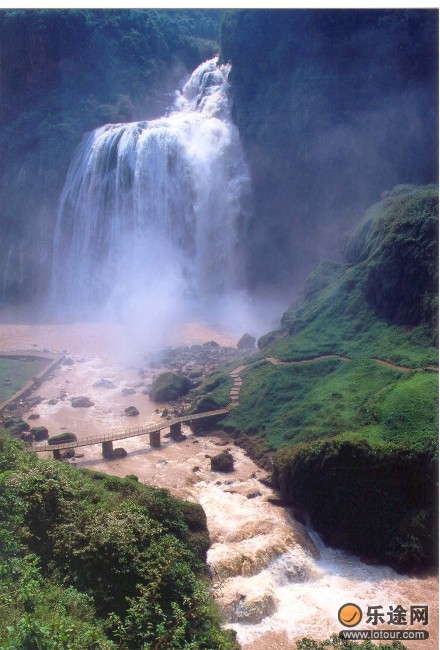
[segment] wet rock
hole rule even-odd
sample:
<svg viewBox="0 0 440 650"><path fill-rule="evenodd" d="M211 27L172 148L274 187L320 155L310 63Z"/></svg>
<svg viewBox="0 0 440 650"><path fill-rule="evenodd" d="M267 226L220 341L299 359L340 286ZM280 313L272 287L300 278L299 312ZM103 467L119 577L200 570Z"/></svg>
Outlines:
<svg viewBox="0 0 440 650"><path fill-rule="evenodd" d="M71 405L72 407L77 408L88 408L94 406L94 402L89 398L86 396L78 396L70 399Z"/></svg>
<svg viewBox="0 0 440 650"><path fill-rule="evenodd" d="M124 448L120 447L122 448L117 448L113 450L112 457L112 458L117 459L123 458L127 456L127 452Z"/></svg>
<svg viewBox="0 0 440 650"><path fill-rule="evenodd" d="M277 608L276 601L273 595L269 593L262 594L249 598L242 594L237 594L235 599L231 603L225 607L224 612L229 622L243 622L256 624L262 621L265 617L273 615Z"/></svg>
<svg viewBox="0 0 440 650"><path fill-rule="evenodd" d="M103 378L94 383L93 387L99 388L115 389L115 384L109 380Z"/></svg>
<svg viewBox="0 0 440 650"><path fill-rule="evenodd" d="M34 413L33 413L28 416L28 420L35 420L40 418L40 414Z"/></svg>
<svg viewBox="0 0 440 650"><path fill-rule="evenodd" d="M231 453L227 450L215 456L211 457L211 471L232 472L234 468L234 459Z"/></svg>
<svg viewBox="0 0 440 650"><path fill-rule="evenodd" d="M192 468L192 472L199 472L201 468L199 467L201 466L195 466Z"/></svg>
<svg viewBox="0 0 440 650"><path fill-rule="evenodd" d="M62 433L49 438L48 443L50 445L56 445L64 443L76 442L77 441L77 437L74 433L66 431Z"/></svg>
<svg viewBox="0 0 440 650"><path fill-rule="evenodd" d="M47 404L51 405L55 405L57 404L59 400L55 398L50 398L52 399L48 400Z"/></svg>
<svg viewBox="0 0 440 650"><path fill-rule="evenodd" d="M32 433L28 432L22 432L20 436L21 440L23 440L27 445L32 444L32 443L34 439Z"/></svg>
<svg viewBox="0 0 440 650"><path fill-rule="evenodd" d="M132 395L136 393L136 390L133 388L125 388L122 390L122 394L123 396L127 396Z"/></svg>
<svg viewBox="0 0 440 650"><path fill-rule="evenodd" d="M62 361L61 365L71 366L74 365L74 361L71 357L67 357Z"/></svg>
<svg viewBox="0 0 440 650"><path fill-rule="evenodd" d="M48 430L45 426L41 426L39 427L32 427L30 431L31 432L33 436L35 441L39 441L43 440L48 439L49 435L48 434Z"/></svg>
<svg viewBox="0 0 440 650"><path fill-rule="evenodd" d="M285 507L289 504L283 499L278 497L272 497L270 496L265 500L272 505L279 507Z"/></svg>
<svg viewBox="0 0 440 650"><path fill-rule="evenodd" d="M252 499L261 496L262 494L260 491L256 490L247 494L246 496L248 499Z"/></svg>
<svg viewBox="0 0 440 650"><path fill-rule="evenodd" d="M73 449L67 449L61 452L61 458L64 459L70 459L75 458L75 450Z"/></svg>
<svg viewBox="0 0 440 650"><path fill-rule="evenodd" d="M130 406L125 409L125 414L129 417L134 417L139 415L140 414L139 410L135 407L134 406Z"/></svg>

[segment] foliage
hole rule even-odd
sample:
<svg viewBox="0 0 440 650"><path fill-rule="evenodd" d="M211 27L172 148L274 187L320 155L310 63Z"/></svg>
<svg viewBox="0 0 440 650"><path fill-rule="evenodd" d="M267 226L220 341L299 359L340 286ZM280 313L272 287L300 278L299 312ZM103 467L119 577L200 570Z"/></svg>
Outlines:
<svg viewBox="0 0 440 650"><path fill-rule="evenodd" d="M396 445L383 443L369 443L364 439L346 441L336 438L288 448L278 452L274 461L274 479L284 496L309 515L313 526L329 545L355 552L371 560L384 562L402 570L435 565L438 547L436 515L437 511L436 480L439 465L432 459L436 444L427 444L418 451L409 443Z"/></svg>
<svg viewBox="0 0 440 650"><path fill-rule="evenodd" d="M63 443L75 442L77 439L77 435L72 432L71 432L66 431L49 438L48 443L50 445L55 445Z"/></svg>
<svg viewBox="0 0 440 650"><path fill-rule="evenodd" d="M166 402L175 400L188 393L191 385L190 380L185 376L170 372L160 373L154 380L149 391L149 398L156 402Z"/></svg>
<svg viewBox="0 0 440 650"><path fill-rule="evenodd" d="M20 443L0 434L0 540L2 547L0 566L0 587L4 602L0 633L0 647L15 649L29 647L77 649L94 648L105 650L112 648L131 649L186 648L194 650L232 650L236 645L220 628L220 622L203 579L204 561L209 543L204 512L200 506L179 501L164 490L150 488L130 479L120 479L50 461L42 461L22 451Z"/></svg>
<svg viewBox="0 0 440 650"><path fill-rule="evenodd" d="M300 298L282 317L283 332L268 334L266 347L253 356L241 376L240 402L226 417L221 426L234 434L259 462L274 463L274 475L284 494L300 512L308 512L313 524L328 543L406 569L434 564L435 540L432 533L436 519L435 487L438 429L438 373L427 367L438 362L435 325L429 312L420 309L416 327L385 322L382 311L369 304L368 286L370 269L382 269L375 277L392 282L392 272L384 260L397 258L403 249L406 269L418 268L425 281L408 289L414 303L425 304L435 297L437 287L425 278L436 274L436 247L437 189L406 187L397 188L369 211L366 218L347 243L348 264L323 264L311 275ZM411 325L415 312L404 296L411 272L395 271L402 281L392 302L400 318ZM273 366L270 358L280 358L288 363Z"/></svg>

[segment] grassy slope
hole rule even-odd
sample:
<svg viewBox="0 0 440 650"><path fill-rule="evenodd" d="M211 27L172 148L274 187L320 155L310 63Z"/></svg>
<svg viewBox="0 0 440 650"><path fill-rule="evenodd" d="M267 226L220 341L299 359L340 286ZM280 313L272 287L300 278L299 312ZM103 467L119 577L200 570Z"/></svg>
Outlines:
<svg viewBox="0 0 440 650"><path fill-rule="evenodd" d="M48 364L48 360L22 361L14 359L4 358L0 358L0 402L4 400L8 399L27 383L32 377L37 374ZM4 384L9 378L11 381L11 385Z"/></svg>
<svg viewBox="0 0 440 650"><path fill-rule="evenodd" d="M388 258L393 236L400 241L407 230L408 215L426 222L427 216L435 221L436 189L429 186L425 188L399 188L386 199L371 210L348 244L359 248L356 262L342 265L327 262L313 273L306 284L301 302L287 311L282 320L284 336L255 356L259 361L242 373L243 383L240 395L240 406L232 411L225 420L225 427L232 431L259 434L264 437L269 448L276 449L295 442L311 441L319 438L340 435L344 437L365 437L372 441L404 441L418 443L437 436L437 400L438 374L426 371L418 372L414 370L438 363L438 351L433 342L432 323L393 324L380 317L365 298L365 287L371 268L377 268L383 258ZM275 357L287 361L311 358L326 354L340 354L352 358L350 362L330 359L304 365L274 366L262 360L266 357ZM374 357L415 369L403 371L378 365Z"/></svg>

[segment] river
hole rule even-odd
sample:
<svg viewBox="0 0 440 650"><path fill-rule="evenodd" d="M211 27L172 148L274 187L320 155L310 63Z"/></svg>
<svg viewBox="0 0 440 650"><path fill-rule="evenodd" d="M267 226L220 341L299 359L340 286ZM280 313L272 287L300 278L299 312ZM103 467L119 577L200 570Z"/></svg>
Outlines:
<svg viewBox="0 0 440 650"><path fill-rule="evenodd" d="M199 502L206 511L211 542L208 558L213 577L213 592L223 612L225 625L236 630L243 650L289 650L294 640L306 635L321 639L341 630L336 614L340 606L349 602L357 603L365 613L368 606L381 605L385 613L393 606L401 605L408 610L415 605L428 605L430 639L422 642L409 642L407 647L431 650L438 647L438 581L436 576L414 577L403 576L384 566L369 566L352 556L325 546L316 534L295 521L287 510L268 502L274 492L260 481L268 475L225 435L219 432L206 437L197 437L184 427L187 439L179 444L162 437L161 449L150 449L148 436L123 440L121 444L128 452L125 458L111 461L102 459L100 445L79 448L75 464L119 476L136 473L140 481L169 489L178 496ZM37 391L44 401L31 411L40 415L34 423L48 426L51 435L66 429L75 431L78 437L155 421L160 415L145 393L155 371L146 369L141 378L138 370L146 365L141 362L138 343L127 337L124 327L101 325L0 325L0 349L49 349L53 352L67 351L74 364L61 366ZM223 345L235 344L236 339L221 334L202 324L192 324L176 330L173 341L189 345L213 338ZM230 474L211 472L209 457L229 446L235 459L234 471ZM68 397L80 394L89 396L95 404L90 408L72 408ZM129 405L137 406L141 414L136 418L127 418L124 408ZM103 378L112 383L113 389L94 385ZM124 388L135 390L127 395L122 394ZM397 626L383 625L383 629L392 630Z"/></svg>

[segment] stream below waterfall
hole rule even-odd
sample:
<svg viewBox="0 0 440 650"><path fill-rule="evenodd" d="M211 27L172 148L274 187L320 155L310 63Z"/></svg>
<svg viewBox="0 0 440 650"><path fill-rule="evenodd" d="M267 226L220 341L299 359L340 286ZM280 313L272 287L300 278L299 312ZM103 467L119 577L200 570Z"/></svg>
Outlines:
<svg viewBox="0 0 440 650"><path fill-rule="evenodd" d="M429 641L407 643L408 647L430 650L437 648L438 582L436 576L416 577L402 576L385 566L369 566L352 556L325 546L316 534L295 521L287 510L268 502L274 491L260 482L268 475L225 435L220 433L202 437L194 435L184 427L187 440L177 444L163 437L161 449L150 449L148 435L121 441L128 454L124 459L103 460L100 444L79 449L74 464L119 476L134 474L143 482L169 489L180 497L200 502L206 512L211 542L208 559L212 574L213 592L222 611L225 625L235 630L243 650L291 650L294 640L309 635L316 639L325 638L341 629L337 617L338 607L347 602L358 603L364 612L370 605L382 605L385 612L392 606L429 605ZM37 423L48 427L51 436L68 427L80 437L109 430L125 428L157 419L156 407L143 391L152 379L147 375L141 382L132 349L124 348L124 328L98 325L56 325L46 326L0 325L0 349L49 349L53 352L66 350L74 363L60 367L37 390L43 401L31 411L39 415ZM198 324L181 329L178 335L182 343L191 344L213 338L223 344L233 344L233 340ZM229 475L211 471L209 457L230 446L235 460L235 470ZM95 405L90 408L72 408L67 398L79 394L90 396ZM126 418L123 407L134 404L141 411L139 418ZM113 383L111 389L94 385L103 378ZM134 389L134 393L123 395L122 390L128 387ZM66 399L59 399L62 391Z"/></svg>

